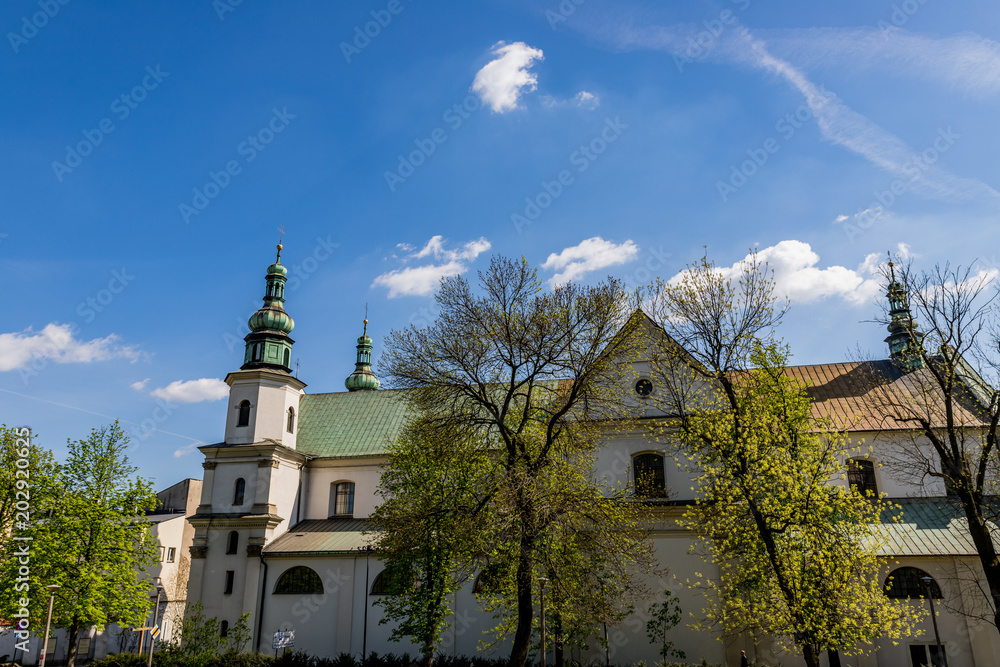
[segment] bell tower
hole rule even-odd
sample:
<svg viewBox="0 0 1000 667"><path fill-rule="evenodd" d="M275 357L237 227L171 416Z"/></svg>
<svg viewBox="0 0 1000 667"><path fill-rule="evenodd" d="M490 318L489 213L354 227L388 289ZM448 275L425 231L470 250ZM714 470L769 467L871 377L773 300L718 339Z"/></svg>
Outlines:
<svg viewBox="0 0 1000 667"><path fill-rule="evenodd" d="M249 332L245 338L244 362L239 371L232 372L225 378L230 390L225 436L226 444L244 444L272 440L294 449L298 424L299 400L306 385L291 374L291 352L294 341L289 335L294 327L294 320L284 311L284 293L287 270L279 261L283 246L279 243L277 247L277 259L266 269L264 303L248 320Z"/></svg>
<svg viewBox="0 0 1000 667"><path fill-rule="evenodd" d="M886 295L888 299L890 320L887 329L890 334L885 340L890 350L890 358L905 372L910 372L924 367L923 352L923 334L917 329L917 323L912 317L908 302L908 293L904 286L896 280L893 263L890 259L888 265L890 272L890 281Z"/></svg>

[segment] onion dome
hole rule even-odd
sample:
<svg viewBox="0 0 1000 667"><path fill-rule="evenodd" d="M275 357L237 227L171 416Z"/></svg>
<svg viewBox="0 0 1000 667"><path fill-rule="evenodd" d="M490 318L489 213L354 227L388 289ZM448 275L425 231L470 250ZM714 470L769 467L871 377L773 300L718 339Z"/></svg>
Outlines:
<svg viewBox="0 0 1000 667"><path fill-rule="evenodd" d="M373 340L367 335L367 328L368 320L364 319L364 330L362 336L357 339L357 357L355 370L345 381L346 388L350 391L374 391L379 389L380 381L371 369L371 356Z"/></svg>
<svg viewBox="0 0 1000 667"><path fill-rule="evenodd" d="M288 336L294 328L294 321L284 310L284 292L287 270L280 262L280 255L283 247L279 242L277 246L277 257L274 263L268 266L266 276L266 289L262 307L252 314L248 321L250 332L245 338L246 343L245 362L242 368L275 368L290 372L291 348L293 341Z"/></svg>

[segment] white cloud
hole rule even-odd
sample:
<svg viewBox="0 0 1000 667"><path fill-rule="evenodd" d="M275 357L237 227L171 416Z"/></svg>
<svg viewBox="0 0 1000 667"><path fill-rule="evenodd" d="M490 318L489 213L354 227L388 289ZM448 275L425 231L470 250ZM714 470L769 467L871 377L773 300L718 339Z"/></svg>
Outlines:
<svg viewBox="0 0 1000 667"><path fill-rule="evenodd" d="M177 449L173 452L173 455L176 459L192 453L200 446L207 444L203 441L198 440L190 443Z"/></svg>
<svg viewBox="0 0 1000 667"><path fill-rule="evenodd" d="M173 403L190 403L219 400L229 396L229 387L224 381L213 378L203 378L198 380L182 381L175 381L164 387L155 389L151 392L152 396Z"/></svg>
<svg viewBox="0 0 1000 667"><path fill-rule="evenodd" d="M496 57L477 72L471 89L497 114L516 109L522 92L534 91L537 86L537 75L528 71L535 61L544 59L542 51L528 46L523 42L506 43L501 41L494 45L491 51Z"/></svg>
<svg viewBox="0 0 1000 667"><path fill-rule="evenodd" d="M600 100L598 96L585 90L582 90L574 96L573 100L577 106L587 109L595 109L600 104Z"/></svg>
<svg viewBox="0 0 1000 667"><path fill-rule="evenodd" d="M36 359L44 359L56 363L89 363L120 358L124 358L134 362L142 355L134 346L121 345L119 335L113 334L88 341L77 340L75 325L50 323L37 333L30 328L22 332L0 334L0 371L9 371L18 369L26 366Z"/></svg>
<svg viewBox="0 0 1000 667"><path fill-rule="evenodd" d="M617 245L600 237L592 237L575 246L566 248L559 253L552 253L540 267L546 270L560 271L548 281L550 285L555 286L578 279L587 273L607 267L626 263L634 259L640 249L631 239Z"/></svg>
<svg viewBox="0 0 1000 667"><path fill-rule="evenodd" d="M140 381L135 382L130 384L130 388L136 391L142 391L150 380L150 378L147 378Z"/></svg>
<svg viewBox="0 0 1000 667"><path fill-rule="evenodd" d="M408 255L404 260L433 258L437 263L421 266L413 266L397 269L378 275L371 285L385 287L389 290L388 298L395 298L401 296L419 296L431 294L438 286L442 278L458 275L467 270L469 263L491 248L490 242L484 237L468 242L454 250L446 249L446 239L440 235L435 235L418 251ZM412 250L412 246L406 246Z"/></svg>
<svg viewBox="0 0 1000 667"><path fill-rule="evenodd" d="M757 255L759 261L766 262L774 277L777 294L788 297L792 303L805 303L831 297L840 298L855 306L869 305L883 290L881 268L887 259L886 255L876 253L868 254L855 270L840 266L819 267L820 257L808 243L795 240L784 240L773 246L758 250ZM719 271L727 278L735 281L740 278L744 265L750 260L750 255L728 267L720 267ZM894 260L908 259L912 256L908 245L899 243ZM678 281L683 274L678 274L670 282Z"/></svg>

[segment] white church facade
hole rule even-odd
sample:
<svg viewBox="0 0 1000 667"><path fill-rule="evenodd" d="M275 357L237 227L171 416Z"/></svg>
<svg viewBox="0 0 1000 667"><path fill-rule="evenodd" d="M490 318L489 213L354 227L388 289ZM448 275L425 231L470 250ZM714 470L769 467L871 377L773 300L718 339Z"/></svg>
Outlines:
<svg viewBox="0 0 1000 667"><path fill-rule="evenodd" d="M366 520L378 503L377 488L387 445L408 418L404 390L382 390L371 368L372 340L365 331L358 340L356 368L347 381L348 392L310 393L289 367L293 322L283 307L286 269L280 264L279 258L267 270L264 304L250 319L243 366L225 378L230 387L223 442L202 447L204 475L201 503L189 521L194 528L187 602L202 601L206 615L220 618L224 632L248 611L253 632L250 648L270 652L275 632L294 631L294 649L321 656L367 652L416 654L415 646L389 642L390 627L381 624L381 608L373 603L383 591L378 556L366 548ZM896 572L897 596L914 594L911 581L930 574L939 590L937 625L949 667L1000 666L1000 641L995 627L971 618L971 610L980 603L960 580L979 566L959 510L940 487L902 485L871 462L852 466L849 483L870 486L896 500L903 507L903 523L894 527L886 553L886 573ZM614 481L628 481L639 458L644 469L652 467L675 502L694 498L690 475L645 434L616 434L603 443L597 467ZM657 518L653 538L659 561L669 567L669 582L658 582L678 596L684 614L699 613L703 600L683 585L698 572L712 577L712 568L690 550L693 537L675 524L683 509L677 502L651 508ZM740 637L723 637L687 629L683 623L672 630L673 640L692 663L738 665L741 649L764 664L801 665L799 655L774 655ZM474 654L494 620L479 604L470 584L455 596L452 626L444 635L443 654ZM852 363L790 367L789 372L810 383L815 401L829 414L850 414L858 402L843 378L853 370ZM886 641L867 657L840 657L841 664L856 667L907 667L930 663L937 651L930 618L921 636L896 645ZM655 662L658 650L646 637L644 609L640 609L618 629L609 629L609 651L612 663ZM875 446L875 462L883 449L895 447L900 435L862 420L853 427L852 438ZM574 652L571 658L603 664L606 656L596 630L588 651ZM506 658L508 648L500 646L494 655ZM948 609L969 609L969 615Z"/></svg>

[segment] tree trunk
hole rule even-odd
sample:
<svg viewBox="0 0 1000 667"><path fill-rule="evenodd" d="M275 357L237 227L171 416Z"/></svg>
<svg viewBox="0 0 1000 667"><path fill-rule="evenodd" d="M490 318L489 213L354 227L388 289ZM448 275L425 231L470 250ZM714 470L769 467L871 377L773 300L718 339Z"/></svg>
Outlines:
<svg viewBox="0 0 1000 667"><path fill-rule="evenodd" d="M67 663L67 667L74 667L76 654L78 643L78 639L80 624L78 620L74 619L71 624L68 630Z"/></svg>
<svg viewBox="0 0 1000 667"><path fill-rule="evenodd" d="M807 667L820 667L820 655L815 646L811 644L803 645L803 656Z"/></svg>
<svg viewBox="0 0 1000 667"><path fill-rule="evenodd" d="M518 619L510 659L511 667L526 667L532 631L533 610L531 561L530 557L531 541L527 536L522 534L517 572L517 607Z"/></svg>
<svg viewBox="0 0 1000 667"><path fill-rule="evenodd" d="M960 492L960 496L968 522L970 535L977 550L988 586L992 604L995 610L994 621L996 627L1000 632L1000 561L992 540L991 534L981 513L981 505L978 498L974 498L969 494Z"/></svg>
<svg viewBox="0 0 1000 667"><path fill-rule="evenodd" d="M433 651L424 653L422 657L422 661L423 667L433 667L434 661L434 655Z"/></svg>

